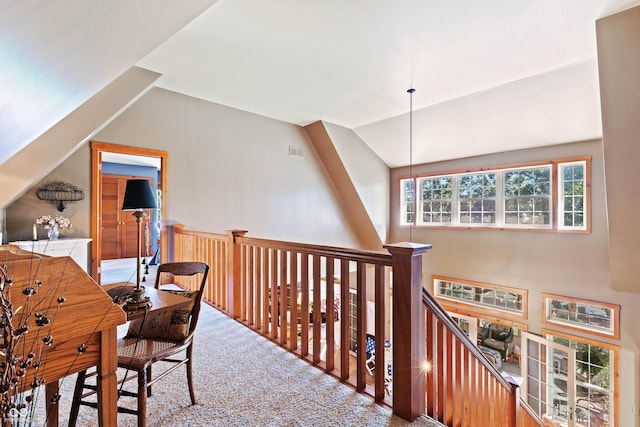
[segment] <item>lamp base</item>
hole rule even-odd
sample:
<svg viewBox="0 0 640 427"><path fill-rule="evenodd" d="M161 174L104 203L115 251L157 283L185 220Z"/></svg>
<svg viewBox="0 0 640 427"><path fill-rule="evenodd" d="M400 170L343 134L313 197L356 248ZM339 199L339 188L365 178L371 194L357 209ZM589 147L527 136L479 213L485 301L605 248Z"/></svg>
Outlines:
<svg viewBox="0 0 640 427"><path fill-rule="evenodd" d="M134 312L152 306L152 304L148 296L144 296L144 287L140 287L133 290L131 297L127 301L122 308L127 312Z"/></svg>

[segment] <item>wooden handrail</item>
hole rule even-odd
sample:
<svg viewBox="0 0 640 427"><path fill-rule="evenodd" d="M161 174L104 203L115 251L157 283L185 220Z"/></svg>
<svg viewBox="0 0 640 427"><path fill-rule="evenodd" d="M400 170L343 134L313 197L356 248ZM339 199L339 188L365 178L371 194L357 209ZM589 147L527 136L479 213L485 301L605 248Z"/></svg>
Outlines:
<svg viewBox="0 0 640 427"><path fill-rule="evenodd" d="M465 347L472 354L478 359L482 361L486 369L488 369L506 389L510 389L514 386L508 380L503 377L493 364L487 361L483 354L482 354L472 342L469 337L446 312L429 292L425 288L423 291L423 303L427 306L427 310L434 314L446 327Z"/></svg>
<svg viewBox="0 0 640 427"><path fill-rule="evenodd" d="M500 374L420 283L422 258L429 245L404 244L384 246L388 251L367 251L246 237L244 231L236 230L221 234L189 230L175 225L173 239L173 261L205 261L211 268L204 299L215 307L291 352L359 391L371 395L376 402L391 406L396 414L410 421L424 413L447 425L514 426L543 425L520 409L519 389ZM367 331L373 331L376 369L370 375L367 357ZM391 363L385 356L385 341L391 342L393 376L388 374L387 365ZM426 359L432 363L431 371L425 373L414 361ZM373 325L366 325L370 304L374 306ZM387 300L393 300L393 310L388 306Z"/></svg>
<svg viewBox="0 0 640 427"><path fill-rule="evenodd" d="M243 237L237 239L237 242L248 246L265 247L276 249L290 250L296 252L302 252L314 255L338 258L347 258L354 261L359 261L372 264L377 264L391 266L391 255L386 251L368 251L353 249L349 249L337 247L316 245L257 238Z"/></svg>
<svg viewBox="0 0 640 427"><path fill-rule="evenodd" d="M521 426L519 389L517 384L513 384L503 377L493 365L489 363L467 336L437 302L429 292L423 289L422 302L424 306L427 326L427 355L433 366L427 377L427 415L447 425L502 426Z"/></svg>

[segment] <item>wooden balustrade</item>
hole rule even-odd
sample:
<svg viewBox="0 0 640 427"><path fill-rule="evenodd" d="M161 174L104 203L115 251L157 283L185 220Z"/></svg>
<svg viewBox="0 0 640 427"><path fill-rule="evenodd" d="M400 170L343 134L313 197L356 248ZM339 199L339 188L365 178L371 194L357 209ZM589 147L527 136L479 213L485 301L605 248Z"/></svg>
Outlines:
<svg viewBox="0 0 640 427"><path fill-rule="evenodd" d="M444 311L431 295L424 289L422 297L424 308L426 331L426 357L430 365L427 375L427 397L426 414L448 426L521 426L519 387L503 377L484 357L466 335Z"/></svg>
<svg viewBox="0 0 640 427"><path fill-rule="evenodd" d="M245 237L246 231L230 231L225 234L204 233L187 230L182 226L173 226L173 261L203 261L211 268L204 297L207 302L264 336L361 392L371 395L375 401L391 406L395 414L411 421L424 413L449 426L517 426L544 425L527 412L521 411L518 387L507 381L482 355L421 284L422 256L431 246L408 243L384 246L387 251L365 251ZM374 337L375 370L367 356L367 331ZM196 284L180 283L190 289Z"/></svg>
<svg viewBox="0 0 640 427"><path fill-rule="evenodd" d="M207 284L202 298L215 307L223 311L227 311L227 284L229 263L228 258L228 247L229 237L224 234L209 233L186 230L183 225L173 225L173 261L197 261L207 263L210 268ZM195 279L179 284L188 290L195 290L199 284Z"/></svg>

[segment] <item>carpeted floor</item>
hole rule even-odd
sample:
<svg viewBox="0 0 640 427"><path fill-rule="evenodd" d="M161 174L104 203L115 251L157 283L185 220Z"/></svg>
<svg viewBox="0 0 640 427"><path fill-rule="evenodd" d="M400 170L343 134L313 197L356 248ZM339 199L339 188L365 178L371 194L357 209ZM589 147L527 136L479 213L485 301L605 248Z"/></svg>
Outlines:
<svg viewBox="0 0 640 427"><path fill-rule="evenodd" d="M203 305L196 338L194 359L195 385L198 405L190 405L185 371L181 369L154 385L153 396L148 398L148 427L172 426L433 426L441 425L424 417L409 423L391 414L390 410L373 403L371 399L355 392L353 388L342 384L211 307ZM64 379L61 384L60 425L67 425L70 405L75 379L74 375ZM97 411L82 406L77 426L97 426ZM118 414L118 426L137 426L135 416ZM120 405L129 400L126 406L135 407L134 399L120 398ZM135 387L136 381L130 381L130 387ZM33 425L44 425L41 419Z"/></svg>

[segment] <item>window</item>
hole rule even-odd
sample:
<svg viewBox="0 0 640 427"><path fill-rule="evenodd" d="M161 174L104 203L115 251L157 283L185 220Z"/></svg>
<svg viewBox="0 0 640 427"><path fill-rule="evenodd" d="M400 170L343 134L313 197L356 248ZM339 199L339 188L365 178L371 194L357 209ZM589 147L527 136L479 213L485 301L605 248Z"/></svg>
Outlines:
<svg viewBox="0 0 640 427"><path fill-rule="evenodd" d="M614 421L617 417L616 401L614 397L617 386L617 376L615 375L618 355L618 347L612 345L568 335L553 331L546 330L542 333L551 340L576 350L575 382L576 388L575 417L578 425L588 426L617 425Z"/></svg>
<svg viewBox="0 0 640 427"><path fill-rule="evenodd" d="M472 174L459 176L458 205L459 203L459 223L464 224L496 224L496 173L483 173L481 174Z"/></svg>
<svg viewBox="0 0 640 427"><path fill-rule="evenodd" d="M540 167L505 171L504 190L504 204L505 208L504 219L507 225L530 225L547 227L551 225L551 167Z"/></svg>
<svg viewBox="0 0 640 427"><path fill-rule="evenodd" d="M479 308L480 311L497 310L515 315L523 318L527 318L527 291L519 289L499 286L437 276L433 276L433 286L434 294L438 299Z"/></svg>
<svg viewBox="0 0 640 427"><path fill-rule="evenodd" d="M413 185L414 183L413 179L405 179L401 180L402 202L402 213L401 224L406 225L413 224L414 220L415 204L415 198L414 189Z"/></svg>
<svg viewBox="0 0 640 427"><path fill-rule="evenodd" d="M549 161L517 167L498 167L476 172L457 173L401 179L401 225L436 226L490 227L496 228L557 230L568 231L588 231L588 218L589 158ZM414 193L414 184L418 191Z"/></svg>
<svg viewBox="0 0 640 427"><path fill-rule="evenodd" d="M543 294L543 323L550 324L561 325L568 328L601 336L619 339L619 316L620 306L618 305L547 294Z"/></svg>
<svg viewBox="0 0 640 427"><path fill-rule="evenodd" d="M559 188L560 200L559 204L563 207L563 216L559 224L559 228L564 229L585 229L585 207L586 203L585 198L585 172L587 167L585 161L571 163L561 164L559 174Z"/></svg>
<svg viewBox="0 0 640 427"><path fill-rule="evenodd" d="M349 347L350 351L357 352L357 294L355 290L350 289L349 292Z"/></svg>
<svg viewBox="0 0 640 427"><path fill-rule="evenodd" d="M443 224L451 223L452 219L453 185L453 181L451 177L438 177L434 178L426 178L419 180L420 197L419 214L422 223Z"/></svg>

